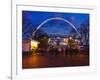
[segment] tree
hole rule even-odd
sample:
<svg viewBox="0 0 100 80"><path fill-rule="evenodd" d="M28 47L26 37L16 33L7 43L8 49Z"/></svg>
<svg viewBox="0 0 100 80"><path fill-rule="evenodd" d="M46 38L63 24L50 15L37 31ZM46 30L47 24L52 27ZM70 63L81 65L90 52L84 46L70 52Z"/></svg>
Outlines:
<svg viewBox="0 0 100 80"><path fill-rule="evenodd" d="M85 45L89 45L89 20L86 20L82 23L81 24L79 30L79 31L81 35L81 42Z"/></svg>
<svg viewBox="0 0 100 80"><path fill-rule="evenodd" d="M36 38L34 39L40 42L39 47L42 48L47 48L49 46L48 42L49 38L47 34L48 33L43 32L45 31L39 30L35 33L37 34L34 36Z"/></svg>

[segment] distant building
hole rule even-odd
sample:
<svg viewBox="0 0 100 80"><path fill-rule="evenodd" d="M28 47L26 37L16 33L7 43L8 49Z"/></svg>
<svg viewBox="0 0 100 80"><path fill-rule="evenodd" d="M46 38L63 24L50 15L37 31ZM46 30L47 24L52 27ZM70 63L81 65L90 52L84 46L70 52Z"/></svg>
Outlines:
<svg viewBox="0 0 100 80"><path fill-rule="evenodd" d="M38 46L39 42L34 40L22 40L22 52L29 52L38 48Z"/></svg>
<svg viewBox="0 0 100 80"><path fill-rule="evenodd" d="M53 45L51 46L56 46L58 41L59 41L59 45L62 46L67 45L67 41L66 43L67 38L61 37L56 37L54 38L50 38L49 44Z"/></svg>

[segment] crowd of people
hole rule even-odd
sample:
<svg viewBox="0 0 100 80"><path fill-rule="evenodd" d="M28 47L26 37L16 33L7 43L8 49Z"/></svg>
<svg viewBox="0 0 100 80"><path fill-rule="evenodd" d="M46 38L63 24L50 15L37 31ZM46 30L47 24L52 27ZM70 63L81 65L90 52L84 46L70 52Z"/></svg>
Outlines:
<svg viewBox="0 0 100 80"><path fill-rule="evenodd" d="M77 55L77 54L79 50L78 49L78 45L74 39L73 40L71 36L68 40L68 42L66 46L63 46L59 45L59 44L58 42L56 46L52 46L52 45L46 48L38 48L36 52L40 54L41 55L47 55L51 56L49 55L56 56L64 56L71 55L69 56Z"/></svg>

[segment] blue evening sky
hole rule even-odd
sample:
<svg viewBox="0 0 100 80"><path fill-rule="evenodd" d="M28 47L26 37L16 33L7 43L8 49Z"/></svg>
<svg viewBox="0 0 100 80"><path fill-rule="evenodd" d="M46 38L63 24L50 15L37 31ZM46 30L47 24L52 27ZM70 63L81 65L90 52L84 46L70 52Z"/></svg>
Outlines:
<svg viewBox="0 0 100 80"><path fill-rule="evenodd" d="M30 26L25 22L29 21L32 25L33 28L35 28L43 22L44 20L55 17L60 17L65 19L69 21L73 24L74 24L76 28L79 28L81 23L83 23L85 21L89 20L89 14L79 13L70 13L56 12L45 12L31 11L22 11L22 15L23 25L22 24L23 28L25 28ZM60 34L65 35L63 34L68 34L72 27L71 28L69 24L64 22L65 21L57 20L54 20L50 21L43 25L44 26L40 28L42 29L47 33L56 34ZM28 25L25 27L24 26L24 25Z"/></svg>

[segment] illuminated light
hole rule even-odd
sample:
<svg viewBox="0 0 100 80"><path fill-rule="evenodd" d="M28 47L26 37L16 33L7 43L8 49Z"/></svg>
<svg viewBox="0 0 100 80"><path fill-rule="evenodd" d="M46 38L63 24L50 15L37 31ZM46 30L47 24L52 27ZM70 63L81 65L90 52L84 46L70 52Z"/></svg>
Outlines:
<svg viewBox="0 0 100 80"><path fill-rule="evenodd" d="M36 50L38 47L39 42L34 40L31 40L31 50Z"/></svg>
<svg viewBox="0 0 100 80"><path fill-rule="evenodd" d="M64 38L64 42L67 43L68 43L68 38Z"/></svg>
<svg viewBox="0 0 100 80"><path fill-rule="evenodd" d="M49 37L48 44L51 40Z"/></svg>

